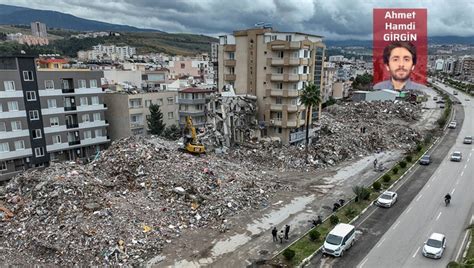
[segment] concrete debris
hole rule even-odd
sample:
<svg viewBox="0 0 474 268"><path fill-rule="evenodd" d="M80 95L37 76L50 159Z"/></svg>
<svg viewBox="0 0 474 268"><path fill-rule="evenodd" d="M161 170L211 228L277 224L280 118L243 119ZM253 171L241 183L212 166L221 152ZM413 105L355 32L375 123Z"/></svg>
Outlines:
<svg viewBox="0 0 474 268"><path fill-rule="evenodd" d="M305 161L305 154L304 145L294 146L283 146L276 142L264 141L243 143L238 147L228 150L228 154L223 156L230 160L245 163L245 166L253 170L260 170L264 168L287 170L299 170L307 168L323 168L335 165L343 161L354 159L380 151L393 149L406 150L413 149L422 138L422 134L411 128L421 113L421 107L407 102L396 101L394 102L369 102L347 103L332 105L323 110L319 124L319 134L311 144L309 150L309 160Z"/></svg>
<svg viewBox="0 0 474 268"><path fill-rule="evenodd" d="M268 174L250 171L237 163L223 160L213 155L198 157L177 151L179 145L159 139L148 139L137 137L131 137L114 142L108 150L101 152L100 158L84 166L74 163L55 163L43 170L29 170L12 180L2 188L0 199L2 217L10 220L0 221L0 262L7 265L50 264L62 266L83 265L138 265L159 254L163 248L187 229L211 228L219 231L228 218L246 210L263 208L269 205L268 198L276 191L287 190Z"/></svg>

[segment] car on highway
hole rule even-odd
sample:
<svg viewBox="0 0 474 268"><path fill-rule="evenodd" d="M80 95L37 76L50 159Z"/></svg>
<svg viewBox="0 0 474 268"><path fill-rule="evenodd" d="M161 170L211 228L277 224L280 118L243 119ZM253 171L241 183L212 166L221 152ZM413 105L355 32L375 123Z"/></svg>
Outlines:
<svg viewBox="0 0 474 268"><path fill-rule="evenodd" d="M431 161L431 156L426 154L422 156L419 161L419 164L424 165L429 165Z"/></svg>
<svg viewBox="0 0 474 268"><path fill-rule="evenodd" d="M457 162L461 162L462 158L462 153L458 151L454 151L451 155L451 156L450 160L453 161Z"/></svg>
<svg viewBox="0 0 474 268"><path fill-rule="evenodd" d="M443 104L446 102L442 99L439 100L435 102L439 104Z"/></svg>
<svg viewBox="0 0 474 268"><path fill-rule="evenodd" d="M466 98L465 101L470 101L470 99L468 98Z"/></svg>
<svg viewBox="0 0 474 268"><path fill-rule="evenodd" d="M332 255L336 257L342 257L345 251L349 249L355 242L355 226L348 224L340 223L334 227L329 233L326 238L322 248L322 253Z"/></svg>
<svg viewBox="0 0 474 268"><path fill-rule="evenodd" d="M434 98L433 96L433 100L436 101L439 99L435 96Z"/></svg>
<svg viewBox="0 0 474 268"><path fill-rule="evenodd" d="M446 245L446 237L444 234L436 233L432 233L431 235L425 243L423 247L422 252L423 256L430 258L438 259L441 258L444 252Z"/></svg>
<svg viewBox="0 0 474 268"><path fill-rule="evenodd" d="M396 192L386 191L380 195L376 201L376 204L381 207L391 207L397 200L398 195L397 194Z"/></svg>
<svg viewBox="0 0 474 268"><path fill-rule="evenodd" d="M473 140L472 136L466 136L465 138L464 136L463 143L464 144L472 144L472 140Z"/></svg>
<svg viewBox="0 0 474 268"><path fill-rule="evenodd" d="M458 92L457 91L453 91L453 95L458 95Z"/></svg>
<svg viewBox="0 0 474 268"><path fill-rule="evenodd" d="M455 127L456 129L457 123L458 122L453 121L449 123L448 128L454 129Z"/></svg>

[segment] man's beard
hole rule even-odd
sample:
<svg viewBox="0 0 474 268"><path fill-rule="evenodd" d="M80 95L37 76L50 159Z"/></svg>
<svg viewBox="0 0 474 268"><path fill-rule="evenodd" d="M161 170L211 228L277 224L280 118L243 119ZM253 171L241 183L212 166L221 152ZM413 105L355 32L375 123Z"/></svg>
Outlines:
<svg viewBox="0 0 474 268"><path fill-rule="evenodd" d="M410 78L411 72L411 71L402 68L398 68L393 72L391 72L391 76L393 80L401 82L405 82L406 81ZM400 70L405 71L406 75L402 76L398 76L397 73L398 71L402 71Z"/></svg>

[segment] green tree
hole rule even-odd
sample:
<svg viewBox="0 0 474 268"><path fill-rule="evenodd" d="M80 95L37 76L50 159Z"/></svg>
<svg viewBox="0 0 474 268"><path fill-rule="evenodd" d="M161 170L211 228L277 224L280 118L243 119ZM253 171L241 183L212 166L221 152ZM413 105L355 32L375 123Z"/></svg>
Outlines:
<svg viewBox="0 0 474 268"><path fill-rule="evenodd" d="M165 124L163 122L163 116L160 110L160 106L156 104L152 104L149 108L151 114L149 118L147 118L147 123L150 134L157 135L161 135L165 128Z"/></svg>
<svg viewBox="0 0 474 268"><path fill-rule="evenodd" d="M177 126L173 124L173 125L166 127L162 134L162 136L170 140L178 140L182 135L181 129L177 127Z"/></svg>
<svg viewBox="0 0 474 268"><path fill-rule="evenodd" d="M321 93L319 88L315 84L310 82L306 86L303 90L301 95L300 98L301 103L306 106L306 143L305 147L306 155L306 162L308 158L309 133L309 127L311 123L310 120L310 115L313 107L318 107L318 109L321 102Z"/></svg>

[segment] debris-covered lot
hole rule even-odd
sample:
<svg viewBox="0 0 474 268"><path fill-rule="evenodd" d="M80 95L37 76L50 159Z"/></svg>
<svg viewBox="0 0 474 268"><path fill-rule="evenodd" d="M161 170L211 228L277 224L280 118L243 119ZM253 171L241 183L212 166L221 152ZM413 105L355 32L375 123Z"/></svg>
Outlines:
<svg viewBox="0 0 474 268"><path fill-rule="evenodd" d="M174 239L178 239L189 229L207 229L226 230L227 219L250 210L265 208L278 192L292 190L265 171L278 169L297 170L320 168L335 165L339 162L370 154L379 149L411 149L423 136L410 128L420 112L419 108L407 103L388 103L350 103L328 107L322 115L320 138L310 149L310 161L306 164L303 146L284 147L269 143L253 143L230 150L225 154L210 154L199 157L179 152L177 144L156 138L131 137L115 142L94 162L84 165L73 163L56 163L43 170L31 170L13 179L6 185L0 187L0 263L21 265L42 263L62 265L82 264L87 265L126 264L135 266L156 255Z"/></svg>

